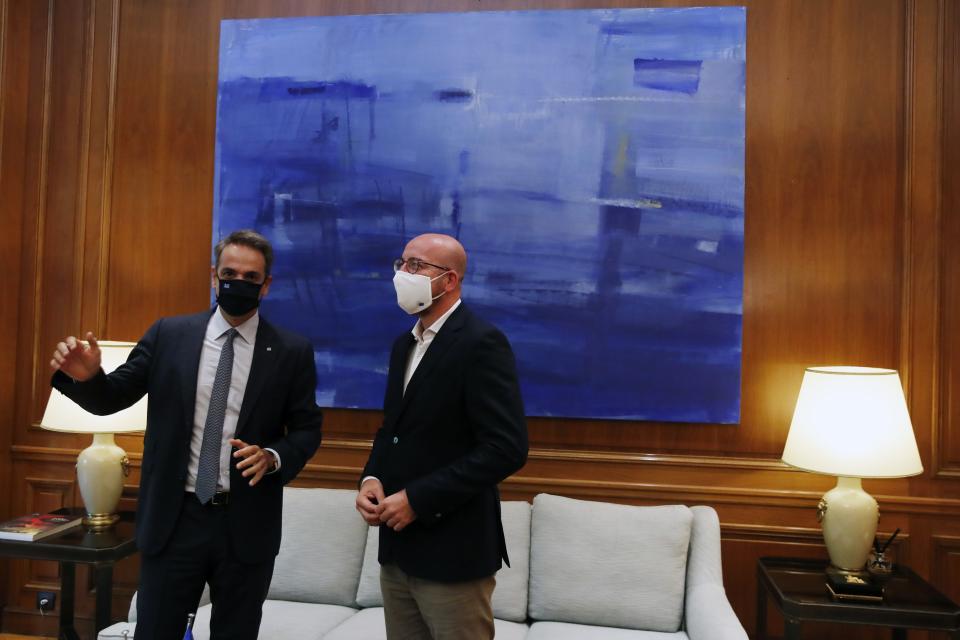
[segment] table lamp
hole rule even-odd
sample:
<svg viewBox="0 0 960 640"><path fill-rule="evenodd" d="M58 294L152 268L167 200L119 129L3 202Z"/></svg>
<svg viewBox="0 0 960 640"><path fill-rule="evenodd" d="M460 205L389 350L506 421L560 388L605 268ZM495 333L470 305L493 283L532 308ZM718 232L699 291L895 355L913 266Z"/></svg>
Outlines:
<svg viewBox="0 0 960 640"><path fill-rule="evenodd" d="M93 443L79 454L77 462L77 477L86 512L83 522L89 529L98 530L109 528L119 519L116 510L122 492L124 479L128 473L129 462L124 450L115 444L114 433L142 432L146 429L147 401L146 396L129 408L110 415L92 415L54 388L51 392L40 426L52 431L93 434ZM109 373L125 362L135 343L99 340L103 370Z"/></svg>
<svg viewBox="0 0 960 640"><path fill-rule="evenodd" d="M862 367L833 366L806 368L782 458L787 464L807 471L838 476L837 485L823 496L817 509L833 572L858 572L863 570L875 537L879 515L877 501L862 489L861 479L905 477L922 473L923 469L899 376L896 370Z"/></svg>

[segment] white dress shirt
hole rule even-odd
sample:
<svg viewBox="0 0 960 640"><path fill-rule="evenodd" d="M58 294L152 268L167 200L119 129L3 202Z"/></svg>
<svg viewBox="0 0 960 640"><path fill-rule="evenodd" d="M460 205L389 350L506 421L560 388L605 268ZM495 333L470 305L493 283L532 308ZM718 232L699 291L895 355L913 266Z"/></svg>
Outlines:
<svg viewBox="0 0 960 640"><path fill-rule="evenodd" d="M454 304L428 328L424 329L420 320L416 323L411 332L416 341L408 357L405 371L403 389L405 393L408 384L435 337L451 314L461 305L459 297Z"/></svg>
<svg viewBox="0 0 960 640"><path fill-rule="evenodd" d="M214 382L222 348L226 340L226 332L232 328L218 307L211 315L205 334L199 365L195 401L194 419L185 489L191 492L195 491L203 435ZM241 407L251 368L260 316L256 312L252 317L236 327L238 334L234 339L234 355L231 381L227 400L220 451L220 460L218 486L218 491L230 491L231 446L229 442L235 435ZM264 449L272 453L279 469L279 456L272 449Z"/></svg>

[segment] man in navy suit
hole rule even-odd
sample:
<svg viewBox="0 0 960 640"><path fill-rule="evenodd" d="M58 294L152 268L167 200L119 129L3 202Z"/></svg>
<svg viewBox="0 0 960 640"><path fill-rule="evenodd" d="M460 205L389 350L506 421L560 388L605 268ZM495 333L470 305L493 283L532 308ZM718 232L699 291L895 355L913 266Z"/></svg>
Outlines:
<svg viewBox="0 0 960 640"><path fill-rule="evenodd" d="M71 336L58 344L52 358L53 386L92 413L109 414L129 406L148 393L148 416L141 473L136 539L142 557L137 606L136 640L182 639L188 613L196 610L205 582L210 583L212 605L211 638L256 639L281 535L282 489L301 470L320 444L322 415L315 402L316 373L312 347L305 338L274 327L258 314L258 304L270 289L273 254L268 240L251 230L233 232L216 245L210 281L219 303L213 311L156 320L134 349L126 362L109 375L103 372L96 338L87 332L87 346Z"/></svg>
<svg viewBox="0 0 960 640"><path fill-rule="evenodd" d="M467 254L457 240L447 235L425 234L411 240L394 266L398 305L419 317L413 329L397 338L391 352L382 426L378 431L362 479L355 506L368 524L381 527L379 553L387 635L390 640L486 640L495 637L491 598L502 559L509 563L501 521L498 483L525 465L528 447L527 431L513 352L504 334L472 313L460 300L461 285L466 269Z"/></svg>

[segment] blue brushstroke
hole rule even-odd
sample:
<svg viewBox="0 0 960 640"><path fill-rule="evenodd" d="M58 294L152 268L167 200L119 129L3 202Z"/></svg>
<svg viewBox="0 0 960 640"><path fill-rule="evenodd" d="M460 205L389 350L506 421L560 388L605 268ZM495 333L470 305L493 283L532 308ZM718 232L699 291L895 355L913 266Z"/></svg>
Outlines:
<svg viewBox="0 0 960 640"><path fill-rule="evenodd" d="M460 237L471 255L463 296L471 307L501 327L514 345L528 414L660 421L729 423L738 421L742 327L745 64L745 11L740 6L699 9L491 12L222 21L214 207L214 239L238 227L256 227L275 244L274 280L263 313L312 339L319 376L317 398L323 406L377 408L381 405L391 338L413 324L395 305L391 265L411 236L431 230Z"/></svg>
<svg viewBox="0 0 960 640"><path fill-rule="evenodd" d="M699 87L702 61L698 60L692 61L679 60L643 59L634 59L634 84L638 86L661 90L685 93L691 95L696 93Z"/></svg>
<svg viewBox="0 0 960 640"><path fill-rule="evenodd" d="M377 95L376 88L362 83L346 81L307 83L287 83L287 93L293 96L307 96L311 95L336 98L375 99Z"/></svg>
<svg viewBox="0 0 960 640"><path fill-rule="evenodd" d="M433 92L436 99L442 102L464 103L472 101L474 96L472 91L460 89L445 89Z"/></svg>

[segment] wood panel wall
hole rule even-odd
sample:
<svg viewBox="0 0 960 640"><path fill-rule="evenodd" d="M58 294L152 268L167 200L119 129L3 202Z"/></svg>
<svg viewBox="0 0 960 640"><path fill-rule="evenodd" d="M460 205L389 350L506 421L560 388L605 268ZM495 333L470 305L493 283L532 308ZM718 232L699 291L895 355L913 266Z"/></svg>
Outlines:
<svg viewBox="0 0 960 640"><path fill-rule="evenodd" d="M897 368L902 373L926 472L917 478L864 482L881 504L881 532L902 528L897 556L960 601L960 283L960 71L960 0L748 0L745 271L741 424L735 425L667 424L531 418L531 454L527 467L503 486L506 498L529 498L539 492L640 504L711 504L721 513L726 588L735 610L752 633L755 607L754 563L760 555L825 556L813 508L834 479L791 470L779 461L804 366L843 363ZM208 0L0 0L0 343L7 365L0 367L0 516L79 503L72 465L86 438L44 432L37 427L47 395L49 353L60 336L92 329L101 337L136 340L156 317L204 309L208 296L219 19L227 18L399 12L711 4L702 2L555 0ZM378 412L330 410L323 446L298 480L301 485L353 487L380 417ZM51 633L56 626L33 611L35 590L57 587L55 564L0 561L0 630ZM114 615L121 619L136 581L136 561L127 561L118 573ZM119 438L135 463L123 504L134 507L142 439ZM804 637L879 637L879 633L822 627ZM82 615L93 610L89 595L79 601Z"/></svg>

